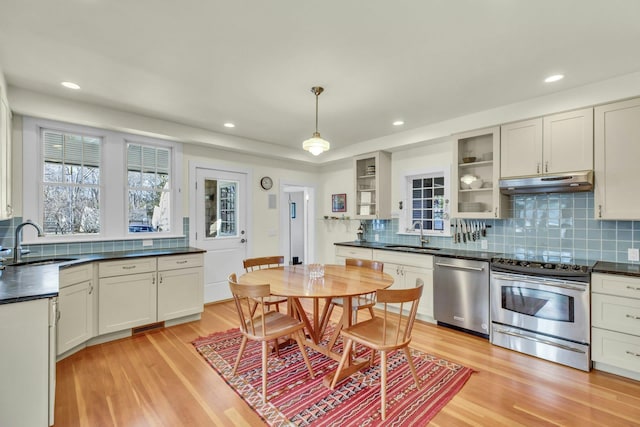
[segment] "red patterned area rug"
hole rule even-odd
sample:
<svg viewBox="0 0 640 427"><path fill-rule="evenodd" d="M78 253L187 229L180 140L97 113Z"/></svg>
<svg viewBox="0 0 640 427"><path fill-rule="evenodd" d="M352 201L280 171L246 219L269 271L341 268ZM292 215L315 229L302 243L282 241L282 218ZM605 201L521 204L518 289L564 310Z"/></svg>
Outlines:
<svg viewBox="0 0 640 427"><path fill-rule="evenodd" d="M238 328L196 339L193 344L199 353L269 426L380 426L425 426L465 384L473 370L411 348L421 387L417 389L402 350L388 355L389 369L387 381L387 421L381 421L380 403L379 365L375 365L354 374L337 385L335 391L323 386L323 376L337 367L337 362L311 349L307 350L316 378L311 379L296 343L280 350L280 356L270 355L268 365L268 402L264 405L261 394L261 348L259 343L249 341L236 377L231 376L241 338Z"/></svg>

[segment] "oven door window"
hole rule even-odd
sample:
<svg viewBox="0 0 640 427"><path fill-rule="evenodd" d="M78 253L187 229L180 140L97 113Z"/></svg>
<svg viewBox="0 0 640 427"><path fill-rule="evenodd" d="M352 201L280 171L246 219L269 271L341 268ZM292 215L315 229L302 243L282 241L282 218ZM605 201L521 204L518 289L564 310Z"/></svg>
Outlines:
<svg viewBox="0 0 640 427"><path fill-rule="evenodd" d="M566 322L574 322L574 298L564 294L516 286L501 286L502 298L502 308L514 312L542 319Z"/></svg>

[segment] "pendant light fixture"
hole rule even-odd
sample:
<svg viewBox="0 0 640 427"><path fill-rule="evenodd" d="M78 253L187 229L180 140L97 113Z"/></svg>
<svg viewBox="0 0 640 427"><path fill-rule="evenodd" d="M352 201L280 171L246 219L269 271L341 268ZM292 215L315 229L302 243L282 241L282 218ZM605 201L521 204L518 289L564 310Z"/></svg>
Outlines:
<svg viewBox="0 0 640 427"><path fill-rule="evenodd" d="M303 149L307 151L316 156L330 149L330 143L322 138L318 130L318 96L325 90L321 87L312 87L311 92L315 94L316 98L316 124L315 131L312 137L308 139L303 142Z"/></svg>

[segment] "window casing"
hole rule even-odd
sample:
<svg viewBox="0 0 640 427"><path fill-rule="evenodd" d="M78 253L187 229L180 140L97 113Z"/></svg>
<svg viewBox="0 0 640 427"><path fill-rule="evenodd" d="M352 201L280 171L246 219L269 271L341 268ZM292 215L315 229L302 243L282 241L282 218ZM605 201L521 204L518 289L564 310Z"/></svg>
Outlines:
<svg viewBox="0 0 640 427"><path fill-rule="evenodd" d="M404 192L403 207L399 222L399 234L419 234L421 224L423 229L423 233L427 235L450 235L449 208L449 174L448 169L443 169L409 175L404 176L403 183Z"/></svg>
<svg viewBox="0 0 640 427"><path fill-rule="evenodd" d="M36 238L36 232L27 227L23 231L23 242L28 243L46 243L80 241L135 239L147 234L151 238L182 237L182 206L178 203L182 182L182 144L170 141L42 119L23 117L23 219L31 219L47 228L45 237ZM75 232L65 232L62 226L51 222L52 209L45 197L45 189L69 192L72 187L78 193L91 193L92 204L86 204L90 210L73 216L76 225ZM130 191L147 192L148 197L163 202L153 207L146 206L145 220L151 223L149 227L141 228L148 233L131 232L129 210ZM153 153L145 162L145 156L140 156L141 163L133 164L130 171L128 148L131 144L138 146L148 154ZM138 172L138 185L129 186L130 172ZM69 150L64 151L65 134L69 141ZM54 146L59 144L62 139L62 152ZM164 208L164 213L157 212L156 206ZM156 222L152 219L156 210ZM48 217L45 221L45 212L49 212ZM49 142L44 136L48 132Z"/></svg>

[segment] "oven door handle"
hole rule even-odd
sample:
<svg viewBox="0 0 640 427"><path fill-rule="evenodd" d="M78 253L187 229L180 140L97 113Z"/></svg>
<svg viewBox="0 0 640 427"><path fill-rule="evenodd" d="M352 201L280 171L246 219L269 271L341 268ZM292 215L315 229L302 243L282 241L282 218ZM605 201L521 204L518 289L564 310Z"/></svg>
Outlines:
<svg viewBox="0 0 640 427"><path fill-rule="evenodd" d="M570 284L566 283L551 282L543 279L537 280L524 278L520 276L518 277L498 275L497 273L492 276L494 279L503 280L517 282L527 283L537 285L543 285L560 288L578 291L585 292L588 288L585 286L574 286Z"/></svg>
<svg viewBox="0 0 640 427"><path fill-rule="evenodd" d="M479 272L484 271L484 267L480 267L464 266L451 264L436 262L435 264L438 266L442 267L458 269L464 270L479 271Z"/></svg>
<svg viewBox="0 0 640 427"><path fill-rule="evenodd" d="M513 336L519 338L525 339L544 344L560 348L566 350L578 353L585 354L586 352L580 349L573 347L561 344L547 340L537 338L511 331L502 329L495 329L495 332L501 333L507 335Z"/></svg>

